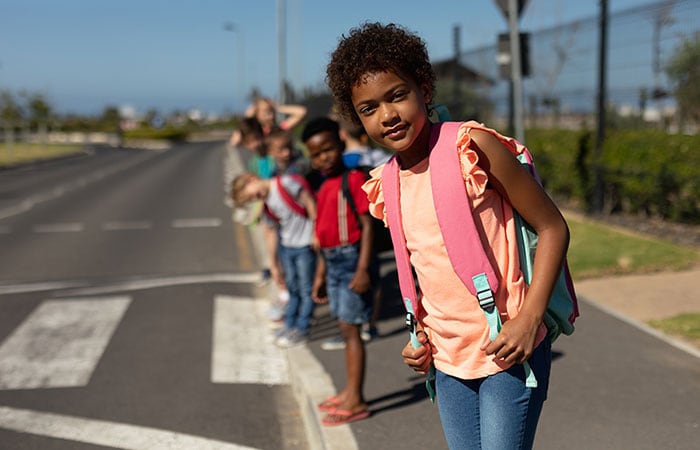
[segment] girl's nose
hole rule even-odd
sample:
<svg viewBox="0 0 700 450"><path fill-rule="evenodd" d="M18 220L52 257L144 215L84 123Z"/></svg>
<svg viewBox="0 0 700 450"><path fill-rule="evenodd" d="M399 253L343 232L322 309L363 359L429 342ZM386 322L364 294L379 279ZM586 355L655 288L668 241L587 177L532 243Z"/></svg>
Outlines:
<svg viewBox="0 0 700 450"><path fill-rule="evenodd" d="M384 123L389 123L394 122L397 116L396 110L388 104L383 104L380 108L380 117Z"/></svg>

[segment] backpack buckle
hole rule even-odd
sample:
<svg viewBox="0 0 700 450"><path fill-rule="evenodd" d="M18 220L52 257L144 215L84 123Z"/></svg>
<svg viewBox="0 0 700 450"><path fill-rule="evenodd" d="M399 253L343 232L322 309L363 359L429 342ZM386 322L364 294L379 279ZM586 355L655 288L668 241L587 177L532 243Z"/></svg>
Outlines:
<svg viewBox="0 0 700 450"><path fill-rule="evenodd" d="M406 314L405 321L405 325L409 330L413 331L415 328L417 322L416 321L414 314L407 312Z"/></svg>
<svg viewBox="0 0 700 450"><path fill-rule="evenodd" d="M472 277L477 299L481 308L488 313L492 313L496 306L493 290L492 290L485 272Z"/></svg>
<svg viewBox="0 0 700 450"><path fill-rule="evenodd" d="M487 289L477 292L477 299L481 308L488 312L492 312L496 305L495 300L493 293L490 289Z"/></svg>

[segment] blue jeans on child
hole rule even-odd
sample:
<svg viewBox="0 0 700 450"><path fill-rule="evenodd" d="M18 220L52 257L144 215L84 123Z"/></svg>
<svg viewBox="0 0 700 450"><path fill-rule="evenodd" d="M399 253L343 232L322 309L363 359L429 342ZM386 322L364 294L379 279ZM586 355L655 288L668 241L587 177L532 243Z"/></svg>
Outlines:
<svg viewBox="0 0 700 450"><path fill-rule="evenodd" d="M357 294L348 287L356 271L359 254L359 245L351 245L328 248L321 250L326 264L326 287L332 316L345 323L359 325L369 321L373 305L373 299L372 289L362 294Z"/></svg>
<svg viewBox="0 0 700 450"><path fill-rule="evenodd" d="M308 334L315 304L311 296L316 265L316 254L310 246L296 248L279 246L279 255L283 270L287 289L289 293L289 301L287 305L285 317L285 329L297 329L303 336Z"/></svg>
<svg viewBox="0 0 700 450"><path fill-rule="evenodd" d="M472 380L463 380L446 374L438 370L436 374L436 387L439 410L444 433L450 449L454 450L473 449L486 450L531 449L540 413L547 393L551 363L551 344L549 338L545 338L528 361L538 381L538 387L533 389L525 387L525 378L523 366L518 363L507 370L484 378Z"/></svg>

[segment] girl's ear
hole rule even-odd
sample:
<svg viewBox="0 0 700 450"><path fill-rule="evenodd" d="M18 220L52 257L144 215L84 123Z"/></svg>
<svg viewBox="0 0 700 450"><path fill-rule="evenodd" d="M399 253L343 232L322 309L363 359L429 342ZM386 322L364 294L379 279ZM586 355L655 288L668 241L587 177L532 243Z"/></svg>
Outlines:
<svg viewBox="0 0 700 450"><path fill-rule="evenodd" d="M432 89L428 83L422 83L420 87L421 91L423 95L424 103L428 104L432 102L432 96L433 94Z"/></svg>

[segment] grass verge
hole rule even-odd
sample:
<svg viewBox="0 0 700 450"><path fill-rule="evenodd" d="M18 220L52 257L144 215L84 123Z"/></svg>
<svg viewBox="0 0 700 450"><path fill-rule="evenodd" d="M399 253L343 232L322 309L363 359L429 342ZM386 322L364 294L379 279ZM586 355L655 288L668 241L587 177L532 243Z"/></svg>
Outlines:
<svg viewBox="0 0 700 450"><path fill-rule="evenodd" d="M697 313L687 313L665 319L649 321L649 325L667 334L677 336L687 340L700 348L700 312Z"/></svg>
<svg viewBox="0 0 700 450"><path fill-rule="evenodd" d="M591 221L566 217L571 231L571 240L568 255L568 262L575 279L595 278L601 276L652 272L664 270L671 270L675 271L689 269L700 262L700 253L697 249L681 247L675 244L617 229Z"/></svg>
<svg viewBox="0 0 700 450"><path fill-rule="evenodd" d="M82 145L46 144L38 144L16 143L11 145L5 144L0 144L0 167L9 167L26 162L59 157L79 153L83 151Z"/></svg>
<svg viewBox="0 0 700 450"><path fill-rule="evenodd" d="M612 275L651 272L665 270L677 271L691 268L700 262L700 253L697 249L689 248L604 225L585 219L566 217L571 231L571 240L568 256L569 266L576 280ZM700 312L684 314L661 320L650 321L649 325L666 334L676 336L700 348Z"/></svg>

